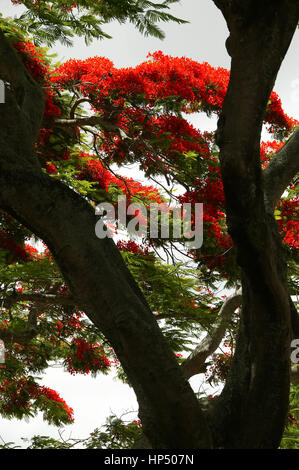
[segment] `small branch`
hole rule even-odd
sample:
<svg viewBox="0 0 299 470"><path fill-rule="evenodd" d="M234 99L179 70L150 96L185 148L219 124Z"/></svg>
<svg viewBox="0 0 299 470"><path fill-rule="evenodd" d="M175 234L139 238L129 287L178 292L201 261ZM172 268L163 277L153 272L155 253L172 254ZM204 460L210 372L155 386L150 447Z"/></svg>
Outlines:
<svg viewBox="0 0 299 470"><path fill-rule="evenodd" d="M69 296L65 296L45 293L41 293L35 294L28 293L14 292L14 293L3 298L3 303L4 305L8 304L10 306L15 303L24 301L28 302L32 302L43 305L49 304L60 305L75 305L75 302L73 298Z"/></svg>
<svg viewBox="0 0 299 470"><path fill-rule="evenodd" d="M130 139L123 130L114 124L110 121L98 116L91 116L87 117L79 117L71 119L66 119L60 118L55 120L54 123L56 126L66 128L80 127L88 125L89 126L98 126L105 131L112 132L116 133L122 138Z"/></svg>
<svg viewBox="0 0 299 470"><path fill-rule="evenodd" d="M75 119L75 112L77 108L80 104L84 102L88 102L88 103L92 104L91 100L87 98L81 98L77 100L76 100L72 107L70 111L70 119Z"/></svg>
<svg viewBox="0 0 299 470"><path fill-rule="evenodd" d="M273 212L281 197L284 191L291 182L299 170L299 126L286 143L277 153L263 171L265 198L265 204L268 212L274 213Z"/></svg>
<svg viewBox="0 0 299 470"><path fill-rule="evenodd" d="M227 329L228 323L237 307L241 306L242 298L241 291L239 291L227 299L222 306L218 315L218 318L213 328L202 341L182 364L181 366L183 371L184 376L188 379L197 374L205 371L205 360L217 349L223 338Z"/></svg>
<svg viewBox="0 0 299 470"><path fill-rule="evenodd" d="M23 345L25 345L30 341L36 336L38 332L36 328L30 328L22 331L18 331L0 330L0 339L4 341L5 344L10 344L17 343Z"/></svg>

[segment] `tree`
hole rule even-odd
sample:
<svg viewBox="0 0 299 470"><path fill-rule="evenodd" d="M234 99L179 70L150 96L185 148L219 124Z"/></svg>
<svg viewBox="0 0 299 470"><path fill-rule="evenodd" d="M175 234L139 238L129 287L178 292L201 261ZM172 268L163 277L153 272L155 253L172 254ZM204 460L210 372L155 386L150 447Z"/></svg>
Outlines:
<svg viewBox="0 0 299 470"><path fill-rule="evenodd" d="M43 53L22 35L29 29L26 14L15 26L3 19L0 45L1 61L0 76L6 85L6 101L1 107L1 179L0 202L2 213L2 262L1 287L4 312L1 336L7 344L20 344L20 351L11 355L11 367L3 370L1 390L7 415L19 413L21 417L43 408L47 420L68 421L73 415L60 397L38 385L30 373L44 369L50 360L62 358L70 372L106 372L115 353L127 379L137 395L143 432L152 448L274 448L279 445L287 417L289 399L291 339L298 336L298 315L291 297L296 288L296 212L298 205L294 180L298 167L296 155L298 144L297 122L285 115L278 96L272 91L277 74L298 22L299 8L294 0L290 0L282 7L280 2L214 1L223 12L230 32L226 47L233 60L230 72L186 59L171 58L157 52L135 69L117 70L109 60L101 58L67 62L52 70ZM197 276L180 266L165 266L156 260L157 249L178 248L175 237L165 244L146 233L142 248L133 242L119 242L117 247L110 238L96 238L94 206L101 201L116 203L116 195L125 194L130 202L168 202L157 190L116 175L110 164L137 163L148 178L164 177L166 181L180 184L187 191L179 198L180 202L205 202L204 244L202 250L190 250L189 256L198 263ZM100 24L114 18L133 20L140 30L157 35L156 20L176 20L163 12L171 2L77 2L85 16L74 16L71 2L23 1L29 18L39 18L36 40L66 39L73 33L101 36ZM206 370L206 359L215 351L225 335L228 321L238 333L230 345L234 350L223 393L203 407L185 379ZM199 132L188 123L184 114L199 111L220 115L216 135ZM186 335L196 326L208 330L208 335L182 364L172 352L186 346ZM239 290L222 304L208 289L224 279L237 289L242 283L242 299ZM259 145L263 121L267 123L278 140ZM33 234L46 244L47 250L41 255L25 243ZM162 329L157 326L157 319L166 321ZM216 306L217 318L213 317L211 306ZM242 302L240 320L236 311ZM57 25L52 36L50 25Z"/></svg>

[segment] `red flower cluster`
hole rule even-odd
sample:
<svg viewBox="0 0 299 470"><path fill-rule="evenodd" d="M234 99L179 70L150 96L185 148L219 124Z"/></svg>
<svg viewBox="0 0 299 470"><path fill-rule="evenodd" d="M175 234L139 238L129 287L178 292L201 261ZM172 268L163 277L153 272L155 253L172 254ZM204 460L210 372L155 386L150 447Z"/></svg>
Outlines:
<svg viewBox="0 0 299 470"><path fill-rule="evenodd" d="M214 244L213 251L217 250L217 248L222 252L232 246L232 241L227 232L226 222L224 210L224 192L219 169L211 166L210 171L210 177L195 182L196 189L186 193L179 197L179 199L182 204L187 203L203 203L204 205L203 221L204 233L204 240L208 240L210 245ZM201 259L205 260L205 263L212 268L221 267L224 259L221 257L208 255L207 258L202 252ZM205 244L202 248L205 249Z"/></svg>
<svg viewBox="0 0 299 470"><path fill-rule="evenodd" d="M118 241L117 244L118 249L121 251L125 252L129 252L143 256L147 256L149 255L149 251L148 247L144 248L143 248L139 245L133 241Z"/></svg>
<svg viewBox="0 0 299 470"><path fill-rule="evenodd" d="M85 160L81 166L77 169L81 170L76 179L97 182L100 188L108 192L110 185L114 185L118 187L124 195L126 194L128 203L135 194L142 196L152 202L162 203L162 201L158 190L151 186L145 186L131 178L113 175L110 171L105 169L102 164L98 159L92 158L92 156L86 153L81 153L78 158Z"/></svg>
<svg viewBox="0 0 299 470"><path fill-rule="evenodd" d="M298 196L288 200L281 200L278 208L280 212L280 218L276 221L278 222L279 230L283 237L283 242L291 248L295 250L299 250L299 198Z"/></svg>
<svg viewBox="0 0 299 470"><path fill-rule="evenodd" d="M211 153L211 138L197 130L183 118L175 116L169 109L176 108L183 112L202 111L220 113L226 93L230 74L226 69L213 67L206 63L201 64L190 59L167 56L160 51L149 55L148 60L135 67L117 69L108 58L96 57L85 60L70 60L58 67L50 74L47 65L38 49L26 40L15 45L29 71L38 80L47 83L47 103L45 115L52 120L60 114L60 110L54 102L58 87L62 90L76 90L82 95L90 99L93 110L115 124L115 130L105 130L98 140L98 149L108 160L120 164L137 161L147 173L181 174L185 167L188 153L196 157L200 166L199 176L193 178L191 190L179 198L181 202L202 202L204 206L204 240L209 240L209 249L201 254L201 259L212 268L222 268L225 261L222 254L233 245L226 228L224 209L224 194L218 165ZM78 178L97 183L99 188L108 191L114 185L128 197L128 204L134 195L138 195L149 201L162 202L158 191L125 177L119 178L106 169L98 159L82 152L79 156ZM297 122L284 114L278 94L272 91L268 105L265 120L274 129L291 130ZM295 210L294 204L291 218L286 218L287 204L285 204L279 226L284 242L292 248L298 247L298 225L294 218ZM50 156L44 166L49 174L57 174L59 166L54 160L69 159L70 153L62 146L57 155ZM264 167L273 153L280 149L283 144L275 141L261 143L261 160ZM55 129L41 129L39 144L45 149L45 156L51 136L55 139ZM121 137L116 128L121 128L129 139ZM213 255L212 250L219 247L219 254ZM138 250L131 246L131 250Z"/></svg>
<svg viewBox="0 0 299 470"><path fill-rule="evenodd" d="M54 329L56 333L60 338L61 334L64 338L66 338L74 334L74 331L79 330L82 328L82 324L80 322L80 318L81 314L77 314L73 313L72 315L68 315L67 317L63 319L63 323L59 320L57 320L54 326ZM55 340L53 337L53 342L55 342Z"/></svg>
<svg viewBox="0 0 299 470"><path fill-rule="evenodd" d="M288 421L290 425L293 425L298 426L298 424L299 424L297 419L296 418L293 414L288 414Z"/></svg>
<svg viewBox="0 0 299 470"><path fill-rule="evenodd" d="M44 386L40 386L31 380L20 378L21 379L12 381L5 379L0 386L0 395L1 393L0 403L6 413L12 416L20 410L29 411L33 405L45 411L46 407L47 420L54 422L58 420L55 416L55 406L53 409L53 405L57 406L59 410L59 415L61 415L61 409L64 416L60 416L59 419L64 422L74 422L73 411L59 395L56 391ZM47 401L49 401L49 406L47 406Z"/></svg>
<svg viewBox="0 0 299 470"><path fill-rule="evenodd" d="M81 93L92 98L93 106L100 111L107 111L105 99L109 96L113 98L119 108L126 100L137 96L142 97L146 105L152 106L158 102L172 98L181 101L182 111L188 112L201 110L219 112L222 107L229 80L230 72L223 68L215 68L206 63L201 64L193 60L184 57L180 58L168 56L159 51L148 55L149 60L133 68L116 69L111 61L102 57L96 57L85 60L77 60L71 59L57 68L52 75L52 82L64 89L75 85ZM281 103L276 93L272 92L265 121L289 129L294 126L295 121L287 117L281 107Z"/></svg>
<svg viewBox="0 0 299 470"><path fill-rule="evenodd" d="M0 249L4 249L9 251L11 255L9 262L12 263L18 261L28 262L37 259L41 258L41 256L36 248L35 248L28 243L21 244L16 242L12 235L4 231L0 231Z"/></svg>
<svg viewBox="0 0 299 470"><path fill-rule="evenodd" d="M214 363L209 369L206 375L209 376L209 381L213 381L217 382L218 380L222 381L226 380L229 370L231 366L232 356L230 353L226 353L222 354L213 354L212 358L213 358Z"/></svg>
<svg viewBox="0 0 299 470"><path fill-rule="evenodd" d="M25 249L30 258L30 260L38 258L39 260L41 257L41 255L37 249L32 246L28 243L25 243Z"/></svg>
<svg viewBox="0 0 299 470"><path fill-rule="evenodd" d="M273 91L270 96L270 98L267 109L266 118L266 122L270 124L270 130L274 131L276 127L284 129L291 130L294 126L299 124L298 121L286 115L283 110L281 100L278 96L276 92Z"/></svg>
<svg viewBox="0 0 299 470"><path fill-rule="evenodd" d="M77 373L88 374L91 372L95 373L99 371L106 372L110 369L111 363L109 359L105 356L102 345L96 344L89 344L86 340L82 339L73 339L71 346L71 355L67 357L66 362L67 371L73 375Z"/></svg>
<svg viewBox="0 0 299 470"><path fill-rule="evenodd" d="M225 200L224 193L219 166L208 165L208 176L201 179L195 179L194 184L195 189L187 192L179 197L181 204L189 202L193 204L200 202L204 204L203 224L204 228L204 240L208 241L209 247L214 244L213 252L219 248L220 253L215 255L205 251L205 241L201 251L198 255L208 268L212 270L219 267L224 273L225 266L229 261L223 255L233 244L230 236L227 231L225 213ZM283 242L293 249L298 249L299 245L299 219L298 215L299 207L298 197L295 197L290 200L282 200L278 208L281 212L277 221L280 233L283 238ZM281 149L284 144L283 142L271 141L269 142L262 142L260 151L261 157L261 161L264 167L268 164L273 154Z"/></svg>
<svg viewBox="0 0 299 470"><path fill-rule="evenodd" d="M15 240L9 233L2 231L0 234L0 248L8 250L13 256L12 262L16 260L21 260L25 262L31 261L37 255L38 251L29 244L25 244L25 246L18 244Z"/></svg>
<svg viewBox="0 0 299 470"><path fill-rule="evenodd" d="M271 159L271 156L282 148L284 144L284 142L279 142L275 140L271 141L263 142L261 142L260 151L260 156L262 164L262 167L265 168Z"/></svg>
<svg viewBox="0 0 299 470"><path fill-rule="evenodd" d="M28 254L25 249L16 242L8 233L4 232L0 232L0 249L6 249L11 253L18 259L20 259L24 261L29 261L29 257Z"/></svg>
<svg viewBox="0 0 299 470"><path fill-rule="evenodd" d="M6 320L1 320L0 327L1 330L7 330L9 327L10 322Z"/></svg>
<svg viewBox="0 0 299 470"><path fill-rule="evenodd" d="M28 391L32 398L44 397L45 398L53 403L57 404L60 408L61 407L66 414L69 422L73 422L74 420L74 416L73 418L74 413L73 409L67 405L67 404L59 395L56 391L47 387L38 385L39 384L35 384L28 387Z"/></svg>
<svg viewBox="0 0 299 470"><path fill-rule="evenodd" d="M193 104L199 100L206 103L216 110L221 107L225 95L229 77L229 71L221 68L214 68L206 63L201 64L186 58L176 58L165 55L160 51L149 55L149 60L133 68L116 69L110 60L100 57L91 58L83 61L79 60L70 60L56 69L53 81L63 88L68 87L70 83L81 81L81 91L89 94L101 91L98 97L98 104L103 101L104 96L110 96L112 91L117 99L130 96L143 95L149 104L153 104L159 99L167 98L171 96L176 96Z"/></svg>
<svg viewBox="0 0 299 470"><path fill-rule="evenodd" d="M211 158L209 140L184 119L173 115L168 109L171 109L171 103L185 112L203 111L220 113L229 82L229 71L222 68L215 68L206 63L201 64L190 59L166 56L161 51L148 55L150 59L134 68L116 69L111 61L103 57L96 57L85 60L70 60L55 69L51 78L52 83L64 89L76 89L84 96L89 98L95 111L110 120L113 113L113 123L125 132L129 139L122 139L117 131L103 131L103 140L99 144L99 149L110 161L122 164L126 161L137 161L142 169L147 172L159 172L166 173L170 170L168 160L175 162L178 157L183 157L190 151L202 159ZM272 93L266 120L271 124L289 131L295 124L282 110L280 101L276 93Z"/></svg>
<svg viewBox="0 0 299 470"><path fill-rule="evenodd" d="M142 425L140 420L138 419L139 420L134 420L130 423L128 424L135 425L140 429L142 429Z"/></svg>
<svg viewBox="0 0 299 470"><path fill-rule="evenodd" d="M34 45L31 41L20 41L13 44L14 47L22 58L25 65L27 69L34 79L40 82L44 82L44 81L48 74L48 68L45 64L42 54Z"/></svg>

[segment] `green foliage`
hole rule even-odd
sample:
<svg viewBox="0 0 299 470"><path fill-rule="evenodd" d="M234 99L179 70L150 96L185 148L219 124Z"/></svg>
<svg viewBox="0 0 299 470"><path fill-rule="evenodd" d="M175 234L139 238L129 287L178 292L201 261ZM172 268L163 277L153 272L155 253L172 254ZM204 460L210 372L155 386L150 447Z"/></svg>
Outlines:
<svg viewBox="0 0 299 470"><path fill-rule="evenodd" d="M98 449L130 449L141 432L141 428L140 421L136 420L130 421L124 419L115 415L111 415L106 419L106 423L100 428L96 428L87 438L80 439L70 438L64 438L64 434L63 430L59 430L60 439L56 439L48 436L36 435L29 439L23 438L24 443L28 443L26 449L69 449L73 448ZM13 442L4 443L0 447L0 449L10 449L17 448Z"/></svg>
<svg viewBox="0 0 299 470"><path fill-rule="evenodd" d="M50 45L57 40L68 46L72 44L72 39L75 35L84 37L87 45L94 39L110 38L111 36L103 30L102 26L114 20L122 23L129 21L143 34L152 36L162 39L164 34L156 23L173 21L179 24L187 22L175 17L169 13L170 5L179 1L177 0L165 0L161 2L142 0L104 0L97 2L90 0L58 0L54 1L48 0L36 3L31 0L22 0L23 5L28 9L14 20L17 26L27 35L33 36L36 44L44 43ZM72 6L76 3L76 7Z"/></svg>
<svg viewBox="0 0 299 470"><path fill-rule="evenodd" d="M117 363L117 377L127 383L127 378L108 342L76 306L50 253L35 255L28 261L2 246L0 250L0 299L1 303L0 332L6 343L6 365L0 368L0 383L12 383L10 392L24 401L11 404L8 395L2 399L0 413L7 418L33 417L41 410L46 421L57 426L68 423L68 418L60 404L42 394L33 400L25 387L18 393L18 382L25 379L36 386L40 375L52 364L61 364L67 369L71 355L77 372L86 373L86 365L78 355L74 340L82 339L92 345L99 344L106 357ZM151 245L152 252L135 252L123 251L122 256L147 300L159 324L170 347L174 353L191 351L203 333L211 331L224 300L216 296L220 281L223 287L223 273L211 263L209 268L195 256L190 264L177 261L173 255L176 240L159 240ZM0 27L12 43L17 42L25 35L33 35L36 44L51 44L58 39L69 46L74 35L83 36L87 44L94 38L110 37L102 29L103 25L115 19L120 22L131 21L142 33L162 38L163 34L156 23L163 21L184 22L168 14L169 6L178 0L167 0L161 3L139 0L103 0L99 3L92 0L79 0L77 8L71 9L72 1L44 1L36 4L31 0L24 0L27 11L14 21L0 18ZM122 190L117 184L110 184L107 191L94 182L76 178L87 166L90 159L78 160L80 152L89 152L91 148L89 137L76 135L75 130L64 130L54 123L51 134L40 158L42 164L53 161L56 171L51 176L81 195L93 206L102 201L115 203ZM28 448L35 449L53 448L66 449L81 445L89 449L130 449L140 432L140 424L136 421L126 422L112 415L101 429L97 429L85 440L67 439L56 440L47 436L34 436ZM169 168L174 181L183 185L186 190L194 181L194 174L203 180L209 176L209 166L218 167L218 152L212 134L205 134L213 159L200 159L196 152L174 153L175 157ZM4 213L0 213L1 229L23 249L27 241L33 243L33 234ZM298 415L298 387L293 387L291 394L290 415L294 417L287 425L281 446L298 448L299 437L296 422ZM147 119L166 113L181 117L186 103L176 95L158 100L148 112ZM210 384L220 384L225 380L232 358L224 353L215 355L209 380ZM234 249L229 249L226 288L235 287L241 278ZM59 106L62 118L71 116L74 102L78 97L77 91L73 97L69 90L55 98L55 104ZM298 272L296 255L286 248L289 262L289 274L290 294L298 292ZM147 142L155 156L170 148L169 132L151 139ZM223 255L213 239L204 233L206 257L219 258ZM140 190L130 200L148 205L155 194ZM140 94L128 101L125 106L136 108L146 105L145 96ZM235 336L238 319L236 314L229 323L227 336ZM164 175L158 165L146 170L145 176ZM128 152L128 163L135 163L136 154ZM161 250L169 257L167 263L159 260ZM142 126L136 124L131 133L142 132ZM81 116L85 115L84 106L78 106L76 110ZM106 139L105 134L97 129L97 139ZM70 153L70 159L59 158L67 149ZM281 220L281 213L278 209L274 214L277 220ZM0 448L10 448L14 443L4 443ZM94 369L93 375L108 370ZM54 297L51 302L44 301L49 295ZM110 163L102 157L103 166ZM201 107L208 114L213 110ZM226 230L225 218L221 229ZM116 97L109 97L110 105ZM293 188L288 197L295 195ZM63 302L66 297L70 302ZM181 362L179 354L176 359Z"/></svg>
<svg viewBox="0 0 299 470"><path fill-rule="evenodd" d="M299 384L291 386L290 396L289 411L288 417L285 429L281 443L279 448L286 449L299 449Z"/></svg>
<svg viewBox="0 0 299 470"><path fill-rule="evenodd" d="M136 439L141 432L140 425L138 421L125 422L120 418L114 415L107 418L106 423L103 427L103 429L97 429L92 432L89 439L84 446L88 449L131 449Z"/></svg>
<svg viewBox="0 0 299 470"><path fill-rule="evenodd" d="M206 290L199 286L198 272L194 269L188 268L182 263L178 263L175 265L170 265L163 263L159 260L154 258L152 254L146 256L133 254L128 252L123 252L122 255L132 274L138 283L158 321L162 330L168 341L171 348L176 352L191 349L196 336L201 334L204 329L216 318L212 306L216 308L219 304L219 300L213 296ZM191 334L194 339L189 339Z"/></svg>

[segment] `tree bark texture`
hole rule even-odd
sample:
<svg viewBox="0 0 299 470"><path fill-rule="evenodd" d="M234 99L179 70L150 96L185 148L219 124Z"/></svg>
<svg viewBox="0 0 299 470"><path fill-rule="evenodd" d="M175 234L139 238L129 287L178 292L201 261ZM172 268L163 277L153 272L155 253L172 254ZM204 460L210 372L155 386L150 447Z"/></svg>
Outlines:
<svg viewBox="0 0 299 470"><path fill-rule="evenodd" d="M233 448L276 448L280 442L287 414L290 376L290 344L292 332L290 305L286 279L286 266L275 220L266 209L262 173L260 162L260 140L262 125L267 103L279 69L298 23L299 5L297 1L235 1L215 0L216 4L224 14L230 33L226 47L231 57L231 73L229 85L217 131L217 142L220 149L220 162L225 194L228 227L236 248L238 262L242 269L242 316L236 351L230 376L212 414L214 436L218 446Z"/></svg>

